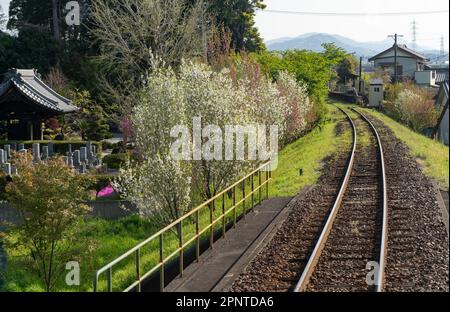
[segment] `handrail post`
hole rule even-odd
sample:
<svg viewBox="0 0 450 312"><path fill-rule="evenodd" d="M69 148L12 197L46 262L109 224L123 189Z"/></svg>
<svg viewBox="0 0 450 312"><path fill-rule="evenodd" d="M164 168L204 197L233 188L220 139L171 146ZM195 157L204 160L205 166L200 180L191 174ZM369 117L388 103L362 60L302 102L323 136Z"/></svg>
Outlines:
<svg viewBox="0 0 450 312"><path fill-rule="evenodd" d="M107 280L108 292L112 292L112 267L111 265L108 269L108 275Z"/></svg>
<svg viewBox="0 0 450 312"><path fill-rule="evenodd" d="M161 233L159 238L160 242L160 291L163 292L164 292L164 288L165 284L164 279L164 270L165 270L164 266L163 247L163 233Z"/></svg>
<svg viewBox="0 0 450 312"><path fill-rule="evenodd" d="M252 174L251 177L251 208L253 211L254 205L254 174Z"/></svg>
<svg viewBox="0 0 450 312"><path fill-rule="evenodd" d="M184 254L183 249L183 220L181 220L179 224L179 246L180 250L179 263L179 276L182 277L183 275L184 264L183 261Z"/></svg>
<svg viewBox="0 0 450 312"><path fill-rule="evenodd" d="M222 195L222 235L224 239L226 236L226 223L225 206L225 191Z"/></svg>
<svg viewBox="0 0 450 312"><path fill-rule="evenodd" d="M199 262L200 249L200 245L199 228L199 210L197 210L196 213L196 261Z"/></svg>
<svg viewBox="0 0 450 312"><path fill-rule="evenodd" d="M137 287L137 291L140 292L141 292L141 282L140 265L140 249L137 249L136 252L136 272L138 284Z"/></svg>
<svg viewBox="0 0 450 312"><path fill-rule="evenodd" d="M261 170L258 171L259 188L259 204L261 204L262 200L262 179Z"/></svg>
<svg viewBox="0 0 450 312"><path fill-rule="evenodd" d="M242 182L242 187L243 203L243 216L245 220L246 218L246 209L245 196L246 198L245 189L245 178Z"/></svg>
<svg viewBox="0 0 450 312"><path fill-rule="evenodd" d="M233 211L233 226L235 229L236 225L237 218L236 213L236 186L234 186L233 189L233 208L234 206Z"/></svg>
<svg viewBox="0 0 450 312"><path fill-rule="evenodd" d="M95 274L93 285L93 292L97 292L98 290L98 274Z"/></svg>
<svg viewBox="0 0 450 312"><path fill-rule="evenodd" d="M213 248L214 239L213 222L213 208L215 204L215 200L213 200L211 205L209 205L210 207L210 247Z"/></svg>
<svg viewBox="0 0 450 312"><path fill-rule="evenodd" d="M266 199L270 198L269 197L269 173L267 170L265 176L266 180L265 179L266 187Z"/></svg>

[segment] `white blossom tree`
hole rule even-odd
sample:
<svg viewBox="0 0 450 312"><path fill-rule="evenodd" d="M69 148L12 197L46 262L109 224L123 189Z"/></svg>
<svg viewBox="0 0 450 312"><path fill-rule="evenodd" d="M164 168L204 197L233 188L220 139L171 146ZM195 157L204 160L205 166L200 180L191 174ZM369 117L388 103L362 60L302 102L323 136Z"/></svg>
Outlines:
<svg viewBox="0 0 450 312"><path fill-rule="evenodd" d="M181 217L189 208L190 200L191 178L192 173L189 161L173 158L170 149L172 141L171 132L173 128L186 123L184 94L183 90L172 70L157 70L149 76L147 85L142 91L138 103L135 107L132 121L134 129L137 155L135 160L128 164L127 168L121 171L120 176L114 186L128 199L137 206L142 215L158 218L163 223L167 223Z"/></svg>
<svg viewBox="0 0 450 312"><path fill-rule="evenodd" d="M201 142L192 142L202 145L202 155L198 158L193 155L194 181L203 198L208 199L212 197L231 183L248 168L249 162L236 159L234 153L227 161L225 157L226 143L223 139L227 126L244 125L251 121L247 113L248 109L248 103L243 88L235 86L227 70L215 73L208 65L189 62L183 64L180 69L180 82L184 90L188 119L192 120L196 118L201 118L201 126L204 130ZM216 126L222 136L216 145L211 143L218 138L206 133L210 125ZM220 157L213 159L208 159L209 147L219 149ZM233 146L238 142L234 139Z"/></svg>

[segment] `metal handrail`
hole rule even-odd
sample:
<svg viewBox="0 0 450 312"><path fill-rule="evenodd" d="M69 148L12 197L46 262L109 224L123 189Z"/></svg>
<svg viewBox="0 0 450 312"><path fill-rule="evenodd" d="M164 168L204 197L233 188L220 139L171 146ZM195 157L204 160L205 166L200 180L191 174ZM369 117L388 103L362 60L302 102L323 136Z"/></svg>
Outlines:
<svg viewBox="0 0 450 312"><path fill-rule="evenodd" d="M185 248L196 240L196 258L198 262L200 251L200 236L209 230L210 242L210 248L212 248L214 243L214 226L222 220L222 237L225 237L226 229L226 218L229 213L233 212L233 225L235 228L237 219L236 209L242 204L243 206L243 217L245 218L246 213L254 207L254 196L258 191L259 197L259 204L262 200L262 190L265 185L267 199L269 194L269 182L272 178L271 173L271 162L269 161L259 167L219 193L182 216L137 245L129 250L100 269L96 271L94 278L93 287L94 292L98 291L98 283L100 275L107 272L107 290L113 292L112 278L113 280L112 268L123 260L134 254L135 256L136 276L136 280L124 290L126 292L134 289L141 291L141 283L152 274L159 270L160 272L160 291L165 290L164 274L165 264L177 255L179 255L179 275L182 276L184 267L183 260L183 253ZM140 255L140 250L145 246L157 239L159 239L159 251L160 261L145 273L141 276ZM179 245L177 249L168 256L164 257L163 252L163 246L164 234L176 226L179 226L181 230L179 237ZM187 241L183 243L183 221L195 214L196 234ZM200 218L200 210L209 206L210 213L209 224L204 228L200 230L199 226ZM220 216L215 219L213 217L213 211L217 199L222 199L222 210ZM225 195L232 190L233 204L229 209L225 209ZM242 186L242 199L236 203L236 188ZM245 195L245 184L250 177L251 179L251 192ZM259 184L255 189L254 179L257 175ZM251 207L246 209L246 203L251 197ZM265 169L265 178L263 182L262 178L262 173Z"/></svg>

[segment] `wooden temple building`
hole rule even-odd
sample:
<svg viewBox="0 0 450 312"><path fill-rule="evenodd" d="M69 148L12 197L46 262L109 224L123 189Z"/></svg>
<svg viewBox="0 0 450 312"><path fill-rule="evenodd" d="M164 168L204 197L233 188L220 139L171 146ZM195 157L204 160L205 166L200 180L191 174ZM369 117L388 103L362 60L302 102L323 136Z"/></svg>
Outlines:
<svg viewBox="0 0 450 312"><path fill-rule="evenodd" d="M30 70L14 69L5 75L5 79L0 84L0 136L6 134L8 140L43 140L43 131L42 122L49 118L78 111L77 107L73 105L71 100L65 98L57 93L42 81L36 71L32 69Z"/></svg>

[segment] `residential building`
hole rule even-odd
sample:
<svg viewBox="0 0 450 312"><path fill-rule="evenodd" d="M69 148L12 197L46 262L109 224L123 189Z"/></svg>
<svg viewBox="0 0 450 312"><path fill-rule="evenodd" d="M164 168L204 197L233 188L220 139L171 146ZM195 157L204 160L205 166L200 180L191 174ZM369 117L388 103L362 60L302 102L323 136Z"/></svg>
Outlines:
<svg viewBox="0 0 450 312"><path fill-rule="evenodd" d="M386 50L370 58L368 62L373 62L375 71L379 70L387 72L393 77L395 72L394 68L395 60L395 50L397 50L397 78L400 80L415 80L415 73L418 71L424 71L426 62L430 60L429 59L417 52L410 49L405 45L394 45Z"/></svg>

